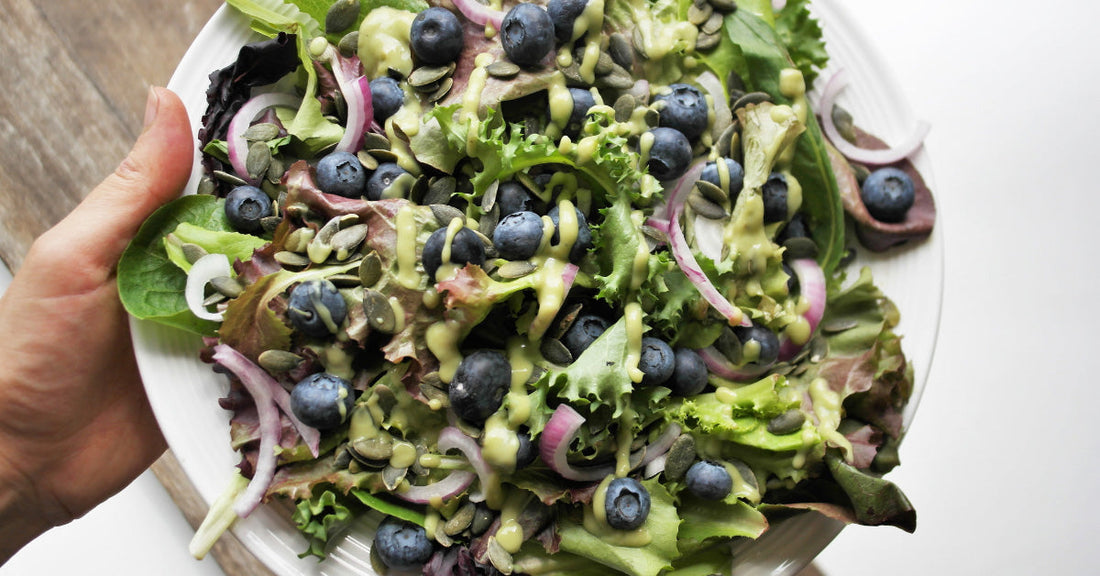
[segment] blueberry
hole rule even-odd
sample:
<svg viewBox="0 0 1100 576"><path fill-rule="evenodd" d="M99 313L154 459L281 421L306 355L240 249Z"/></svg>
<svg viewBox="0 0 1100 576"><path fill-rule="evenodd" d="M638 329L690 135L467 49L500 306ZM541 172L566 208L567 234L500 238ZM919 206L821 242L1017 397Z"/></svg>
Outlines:
<svg viewBox="0 0 1100 576"><path fill-rule="evenodd" d="M527 432L521 431L516 433L519 441L516 459L516 471L525 468L534 462L538 454L538 450L536 445Z"/></svg>
<svg viewBox="0 0 1100 576"><path fill-rule="evenodd" d="M347 305L335 286L326 279L304 281L298 284L291 291L286 313L292 324L298 331L311 338L324 338L336 333L347 314Z"/></svg>
<svg viewBox="0 0 1100 576"><path fill-rule="evenodd" d="M446 64L455 61L464 48L464 31L456 15L444 8L432 7L419 13L414 19L410 29L410 46L416 58L425 64L434 65Z"/></svg>
<svg viewBox="0 0 1100 576"><path fill-rule="evenodd" d="M904 171L891 167L885 167L874 171L865 179L861 189L861 199L872 217L882 222L895 223L903 221L915 200L915 193L913 181Z"/></svg>
<svg viewBox="0 0 1100 576"><path fill-rule="evenodd" d="M766 327L755 324L751 326L739 326L732 328L733 332L741 343L742 357L742 362L754 366L769 366L777 360L780 345L776 333Z"/></svg>
<svg viewBox="0 0 1100 576"><path fill-rule="evenodd" d="M644 374L639 386L646 387L665 384L672 375L675 367L675 355L671 347L661 340L653 337L643 337L641 343L641 355L638 367Z"/></svg>
<svg viewBox="0 0 1100 576"><path fill-rule="evenodd" d="M501 43L507 57L513 62L521 66L534 66L540 63L554 47L555 33L554 24L549 14L541 7L532 3L520 3L509 10L502 20L501 29Z"/></svg>
<svg viewBox="0 0 1100 576"><path fill-rule="evenodd" d="M332 152L319 160L316 167L317 184L321 191L350 198L358 198L362 196L367 180L367 171L356 155L346 152Z"/></svg>
<svg viewBox="0 0 1100 576"><path fill-rule="evenodd" d="M653 137L649 151L647 164L650 174L660 181L667 181L674 180L685 173L692 159L692 151L690 142L680 131L665 127L658 127L650 131Z"/></svg>
<svg viewBox="0 0 1100 576"><path fill-rule="evenodd" d="M695 495L706 500L721 500L730 494L732 487L732 479L728 471L720 464L709 461L700 461L693 464L688 470L685 477L685 483L688 490Z"/></svg>
<svg viewBox="0 0 1100 576"><path fill-rule="evenodd" d="M416 570L429 560L434 552L434 546L428 538L424 529L418 525L392 517L388 517L380 523L374 539L373 546L379 558L388 567L395 570Z"/></svg>
<svg viewBox="0 0 1100 576"><path fill-rule="evenodd" d="M675 356L674 369L669 380L665 385L671 389L673 395L683 397L693 396L701 393L708 383L708 370L703 360L694 350L682 347L677 347L674 352Z"/></svg>
<svg viewBox="0 0 1100 576"><path fill-rule="evenodd" d="M583 214L580 210L575 208L577 221L577 235L569 254L570 261L577 262L581 260L593 245L591 231ZM560 239L558 228L559 224L559 209L556 205L547 214L551 219L555 229L551 239L552 244L557 244Z"/></svg>
<svg viewBox="0 0 1100 576"><path fill-rule="evenodd" d="M568 88L572 98L573 108L567 124L562 133L572 138L578 137L585 123L587 114L589 109L596 105L595 99L590 91L582 88Z"/></svg>
<svg viewBox="0 0 1100 576"><path fill-rule="evenodd" d="M501 220L493 231L493 244L501 258L508 260L525 260L533 256L537 251L542 241L543 233L543 223L541 218L533 212L526 211L510 214Z"/></svg>
<svg viewBox="0 0 1100 576"><path fill-rule="evenodd" d="M504 353L494 350L479 350L465 357L461 362L450 384L448 395L452 409L460 417L473 424L480 424L500 408L504 395L511 383L511 366Z"/></svg>
<svg viewBox="0 0 1100 576"><path fill-rule="evenodd" d="M396 80L387 76L383 76L370 81L370 87L374 117L381 125L388 118L397 112L404 105L405 94Z"/></svg>
<svg viewBox="0 0 1100 576"><path fill-rule="evenodd" d="M566 43L573 39L575 21L583 12L587 4L587 0L549 0L545 8L551 18L554 28L556 40L560 43Z"/></svg>
<svg viewBox="0 0 1100 576"><path fill-rule="evenodd" d="M273 207L270 197L258 187L245 185L234 188L227 196L225 200L224 209L227 218L234 229L244 233L254 233L262 231L261 219L273 215Z"/></svg>
<svg viewBox="0 0 1100 576"><path fill-rule="evenodd" d="M605 332L609 324L605 319L594 315L580 315L562 337L561 341L570 352L573 358L577 359L588 347Z"/></svg>
<svg viewBox="0 0 1100 576"><path fill-rule="evenodd" d="M381 163L367 181L365 194L368 200L379 200L387 196L386 193L392 184L400 177L409 173L395 163Z"/></svg>
<svg viewBox="0 0 1100 576"><path fill-rule="evenodd" d="M711 183L727 192L731 201L735 201L743 187L744 170L741 164L735 160L730 158L723 158L726 168L724 176L719 170L720 166L716 161L710 161L704 167L700 175L700 179ZM722 185L724 179L726 184Z"/></svg>
<svg viewBox="0 0 1100 576"><path fill-rule="evenodd" d="M687 84L677 83L669 86L669 91L658 94L653 98L653 102L664 102L664 106L657 108L659 112L659 126L671 128L678 130L686 136L689 142L693 142L699 138L707 128L708 122L708 106L705 98L700 90Z"/></svg>
<svg viewBox="0 0 1100 576"><path fill-rule="evenodd" d="M605 499L605 515L607 523L613 528L620 530L633 530L642 526L645 522L650 510L651 500L649 493L641 483L632 478L616 478L610 482L606 490Z"/></svg>
<svg viewBox="0 0 1100 576"><path fill-rule="evenodd" d="M544 213L546 209L545 204L531 193L521 183L514 181L506 181L499 184L497 195L497 203L500 207L500 213L502 218L510 214L523 211L529 211L538 214Z"/></svg>
<svg viewBox="0 0 1100 576"><path fill-rule="evenodd" d="M306 377L295 385L291 394L291 411L302 423L320 430L327 430L335 428L344 422L354 405L355 401L352 387L346 380L327 373L316 373Z"/></svg>
<svg viewBox="0 0 1100 576"><path fill-rule="evenodd" d="M785 221L788 214L788 184L785 176L780 173L772 173L762 187L761 191L764 208L764 224Z"/></svg>
<svg viewBox="0 0 1100 576"><path fill-rule="evenodd" d="M782 244L788 239L795 238L811 237L810 231L801 213L796 213L786 225L782 229L777 236L777 243Z"/></svg>
<svg viewBox="0 0 1100 576"><path fill-rule="evenodd" d="M461 266L470 263L481 266L485 261L485 248L479 236L470 229L463 227L454 236L451 242L449 263ZM437 269L443 264L443 252L447 239L447 228L443 227L436 230L430 235L424 246L422 258L424 268L430 279L434 281Z"/></svg>

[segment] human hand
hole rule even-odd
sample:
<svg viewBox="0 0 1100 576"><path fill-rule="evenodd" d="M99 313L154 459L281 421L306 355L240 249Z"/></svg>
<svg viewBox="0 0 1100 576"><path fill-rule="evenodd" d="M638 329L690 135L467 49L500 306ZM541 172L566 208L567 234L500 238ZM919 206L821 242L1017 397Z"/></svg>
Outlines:
<svg viewBox="0 0 1100 576"><path fill-rule="evenodd" d="M155 88L150 91L143 130L129 156L64 219L36 240L0 302L0 332L5 340L6 357L0 375L0 563L47 528L69 522L128 485L165 450L165 443L146 398L132 349L127 316L119 300L115 277L117 261L143 221L157 208L177 196L185 186L192 168L193 142L186 110L176 95L165 89Z"/></svg>

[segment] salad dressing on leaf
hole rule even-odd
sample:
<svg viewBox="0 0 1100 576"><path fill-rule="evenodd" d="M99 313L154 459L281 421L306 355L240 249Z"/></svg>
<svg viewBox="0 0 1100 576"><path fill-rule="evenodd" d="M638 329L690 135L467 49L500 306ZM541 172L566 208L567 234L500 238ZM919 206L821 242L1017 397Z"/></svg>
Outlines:
<svg viewBox="0 0 1100 576"><path fill-rule="evenodd" d="M417 262L416 243L418 231L415 213L415 207L411 203L401 206L396 216L397 240L396 246L397 266L397 279L400 285L409 289L416 289L420 287L421 279L420 275L417 271Z"/></svg>
<svg viewBox="0 0 1100 576"><path fill-rule="evenodd" d="M646 525L633 530L618 530L610 526L606 520L606 497L607 489L611 482L616 476L609 474L598 486L592 498L591 504L583 507L583 527L589 533L615 546L632 547L642 547L647 545L652 541L652 537Z"/></svg>

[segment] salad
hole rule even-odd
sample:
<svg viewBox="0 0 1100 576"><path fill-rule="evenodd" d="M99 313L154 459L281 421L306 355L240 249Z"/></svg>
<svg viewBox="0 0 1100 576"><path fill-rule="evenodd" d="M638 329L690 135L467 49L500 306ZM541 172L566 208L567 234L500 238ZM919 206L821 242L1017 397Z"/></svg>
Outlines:
<svg viewBox="0 0 1100 576"><path fill-rule="evenodd" d="M866 269L848 269L855 246L879 252L929 235L936 215L930 192L907 158L919 147L926 126L893 150L863 130L834 102L845 77L833 74L816 103L808 96L827 60L820 29L804 2L652 0L554 0L544 3L399 0L229 0L264 38L241 48L234 63L212 73L199 141L205 170L197 191L163 207L146 222L119 263L119 294L132 315L202 335L202 359L228 378L220 408L232 412L229 441L242 458L233 479L197 533L192 551L200 557L235 520L274 500L287 501L303 538L302 555L325 558L328 543L361 515L381 516L370 558L380 573L467 574L709 574L729 571L732 542L755 538L782 516L813 511L851 523L915 528L915 512L901 490L881 476L896 466L902 414L914 381L895 329L900 315Z"/></svg>

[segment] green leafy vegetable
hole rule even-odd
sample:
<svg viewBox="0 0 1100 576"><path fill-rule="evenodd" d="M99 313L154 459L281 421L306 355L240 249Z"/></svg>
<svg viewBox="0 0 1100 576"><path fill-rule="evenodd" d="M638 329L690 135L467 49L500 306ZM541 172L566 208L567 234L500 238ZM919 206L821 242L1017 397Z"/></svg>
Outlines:
<svg viewBox="0 0 1100 576"><path fill-rule="evenodd" d="M186 272L190 272L191 264L185 257L182 250L182 244L193 244L201 247L208 253L225 254L231 263L238 260L246 261L252 258L254 251L266 245L268 241L263 238L231 231L216 230L182 221L164 240L165 250L170 260Z"/></svg>
<svg viewBox="0 0 1100 576"><path fill-rule="evenodd" d="M820 69L824 68L828 61L828 56L822 36L821 26L808 10L809 0L788 0L782 10L776 15L775 22L776 32L786 46L792 60L802 73L807 85L807 89L811 89Z"/></svg>

